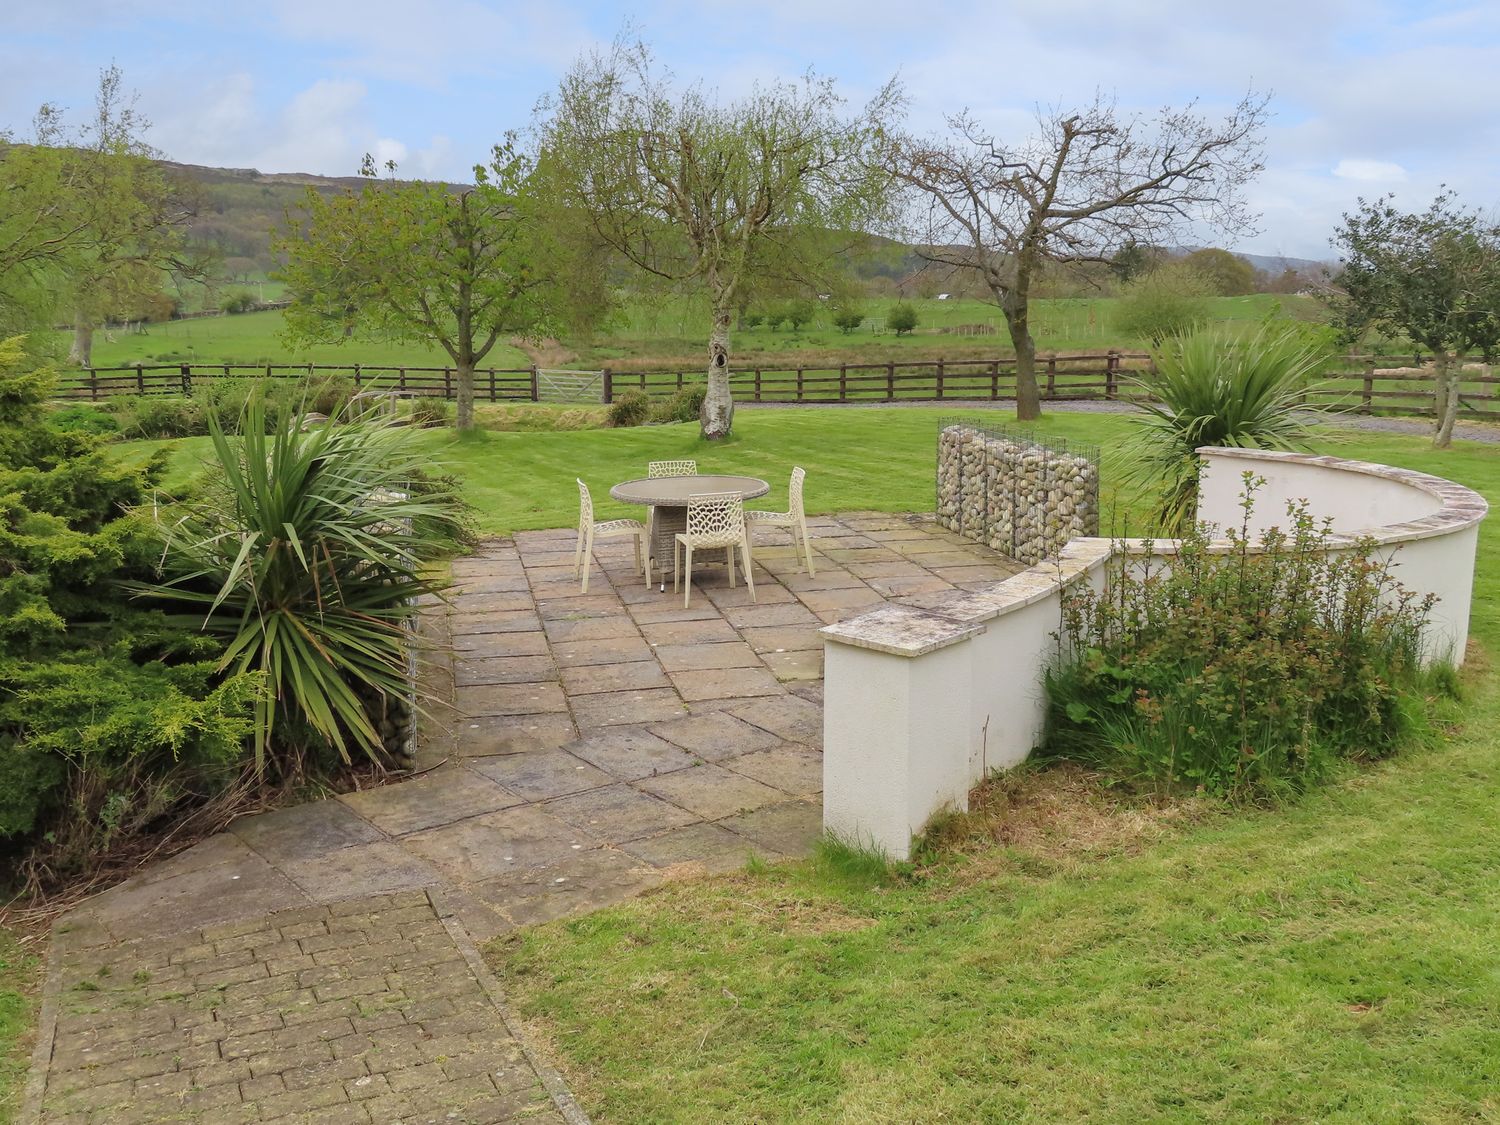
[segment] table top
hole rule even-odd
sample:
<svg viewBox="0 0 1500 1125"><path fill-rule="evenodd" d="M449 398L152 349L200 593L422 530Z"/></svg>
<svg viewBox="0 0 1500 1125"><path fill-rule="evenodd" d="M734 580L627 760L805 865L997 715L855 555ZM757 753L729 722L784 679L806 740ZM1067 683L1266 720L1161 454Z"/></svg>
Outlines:
<svg viewBox="0 0 1500 1125"><path fill-rule="evenodd" d="M686 507L691 496L708 493L738 493L742 499L752 499L769 493L769 485L764 480L746 476L710 474L631 479L613 486L610 491L611 497L621 502L666 507Z"/></svg>

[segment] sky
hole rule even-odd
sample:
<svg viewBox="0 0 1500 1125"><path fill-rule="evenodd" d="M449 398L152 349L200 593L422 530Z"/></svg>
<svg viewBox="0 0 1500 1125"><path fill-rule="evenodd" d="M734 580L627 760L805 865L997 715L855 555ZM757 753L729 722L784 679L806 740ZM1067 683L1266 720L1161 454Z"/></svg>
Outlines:
<svg viewBox="0 0 1500 1125"><path fill-rule="evenodd" d="M1500 199L1500 1L1265 0L1253 5L1181 0L964 0L757 0L648 0L628 6L573 0L270 0L220 5L194 0L6 0L0 7L0 126L24 138L40 102L86 114L101 68L117 64L151 126L149 142L174 161L278 172L353 175L363 153L396 160L405 175L460 180L506 131L531 125L536 106L580 53L605 46L628 26L682 82L701 81L732 99L760 81L798 77L810 68L833 78L851 103L861 103L895 74L909 95L907 129L938 133L946 115L966 108L1003 138L1029 133L1039 110L1085 106L1101 91L1124 111L1149 113L1195 100L1202 113L1220 115L1250 89L1270 95L1273 115L1265 133L1265 171L1246 193L1260 228L1230 246L1245 252L1323 259L1336 256L1329 239L1344 210L1391 191L1407 209L1421 209L1445 183L1468 205L1490 210Z"/></svg>

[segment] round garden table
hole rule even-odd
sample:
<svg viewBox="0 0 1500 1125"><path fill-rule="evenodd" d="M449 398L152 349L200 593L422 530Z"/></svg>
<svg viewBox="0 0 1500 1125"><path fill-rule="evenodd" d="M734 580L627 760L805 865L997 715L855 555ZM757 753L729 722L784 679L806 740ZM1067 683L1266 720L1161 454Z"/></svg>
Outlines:
<svg viewBox="0 0 1500 1125"><path fill-rule="evenodd" d="M636 479L623 482L610 488L611 498L626 503L651 506L650 547L651 557L664 576L664 562L674 555L675 535L686 530L687 505L692 496L713 493L737 493L744 500L766 495L770 490L767 482L758 478L734 475L703 474Z"/></svg>

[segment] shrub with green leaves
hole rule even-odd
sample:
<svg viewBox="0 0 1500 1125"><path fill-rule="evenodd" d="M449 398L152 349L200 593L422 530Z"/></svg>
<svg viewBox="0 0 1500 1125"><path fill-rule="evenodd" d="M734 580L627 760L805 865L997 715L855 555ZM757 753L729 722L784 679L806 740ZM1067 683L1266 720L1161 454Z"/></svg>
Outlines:
<svg viewBox="0 0 1500 1125"><path fill-rule="evenodd" d="M698 421L703 402L706 396L706 387L700 384L683 387L677 391L670 398L652 403L651 420L655 422L670 423L684 423Z"/></svg>
<svg viewBox="0 0 1500 1125"><path fill-rule="evenodd" d="M226 647L219 665L225 674L262 676L267 686L255 709L256 772L294 779L331 749L346 763L355 751L383 763L385 750L370 711L371 703L406 698L416 599L441 589L429 566L462 531L458 501L436 486L414 495L411 484L429 462L416 430L373 419L301 427L294 418L269 427L259 399L252 399L237 441L211 422L213 480L203 496L167 513L160 526L164 542L162 581L135 587L140 593L184 608Z"/></svg>
<svg viewBox="0 0 1500 1125"><path fill-rule="evenodd" d="M864 314L855 308L846 307L840 309L834 314L833 323L844 335L849 335L859 328L864 319Z"/></svg>
<svg viewBox="0 0 1500 1125"><path fill-rule="evenodd" d="M1219 325L1171 338L1154 352L1155 372L1134 381L1147 396L1135 435L1120 448L1121 478L1126 487L1155 493L1156 515L1160 529L1171 534L1192 522L1200 467L1197 449L1205 446L1291 450L1310 448L1313 432L1303 404L1317 374L1329 360L1325 340L1273 322L1246 336Z"/></svg>
<svg viewBox="0 0 1500 1125"><path fill-rule="evenodd" d="M619 428L638 426L650 420L652 408L652 400L646 392L638 389L627 389L616 394L608 409L608 419L610 426Z"/></svg>
<svg viewBox="0 0 1500 1125"><path fill-rule="evenodd" d="M1324 777L1338 760L1379 758L1392 752L1420 725L1429 674L1421 665L1423 631L1432 602L1403 589L1369 542L1335 552L1330 530L1310 517L1304 504L1289 505L1285 529L1270 529L1256 542L1249 531L1256 480L1246 473L1243 524L1227 533L1227 547L1214 545L1208 526L1191 527L1170 558L1154 560L1120 549L1109 565L1105 594L1081 585L1064 595L1060 659L1046 674L1050 722L1042 755L1071 759L1147 789L1195 788L1233 799L1259 799L1300 790Z"/></svg>
<svg viewBox="0 0 1500 1125"><path fill-rule="evenodd" d="M50 370L29 368L20 338L0 342L0 842L33 852L23 866L62 874L88 867L120 840L200 801L236 777L259 681L253 676L221 676L216 669L222 646L149 605L121 597L120 580L148 576L160 551L148 522L132 511L149 504L164 463L158 456L140 468L123 467L85 427L60 426L46 404L54 381Z"/></svg>
<svg viewBox="0 0 1500 1125"><path fill-rule="evenodd" d="M1158 346L1173 336L1192 332L1208 324L1211 318L1209 291L1202 280L1189 269L1164 266L1130 284L1116 304L1113 321L1116 331Z"/></svg>
<svg viewBox="0 0 1500 1125"><path fill-rule="evenodd" d="M886 317L886 325L899 336L911 333L918 325L918 315L915 307L908 303L903 302L892 306Z"/></svg>

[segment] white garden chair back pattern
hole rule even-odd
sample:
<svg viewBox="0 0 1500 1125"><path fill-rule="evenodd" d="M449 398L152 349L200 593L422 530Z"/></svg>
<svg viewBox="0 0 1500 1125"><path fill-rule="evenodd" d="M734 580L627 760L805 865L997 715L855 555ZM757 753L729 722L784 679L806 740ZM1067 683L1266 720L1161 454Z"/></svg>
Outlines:
<svg viewBox="0 0 1500 1125"><path fill-rule="evenodd" d="M648 479L677 476L699 475L696 460L666 460L648 462Z"/></svg>
<svg viewBox="0 0 1500 1125"><path fill-rule="evenodd" d="M753 526L781 526L791 529L794 549L800 546L808 575L815 576L805 518L804 499L805 470L800 467L793 467L789 484L789 510L785 512L773 512L749 510L745 513L747 521Z"/></svg>
<svg viewBox="0 0 1500 1125"><path fill-rule="evenodd" d="M753 602L755 594L743 500L738 493L710 493L690 497L687 510L687 530L676 535L674 550L674 594L680 578L684 579L684 608L689 606L694 552L705 549L725 549L730 587L736 586L734 555L736 548L740 551L746 582Z"/></svg>
<svg viewBox="0 0 1500 1125"><path fill-rule="evenodd" d="M645 574L647 585L651 583L650 561L647 546L647 528L642 522L631 519L621 519L599 522L594 521L593 503L588 487L581 479L577 479L580 496L580 513L577 545L575 551L575 576L581 576L583 594L588 592L593 544L596 538L606 538L628 536L634 538L636 571Z"/></svg>

